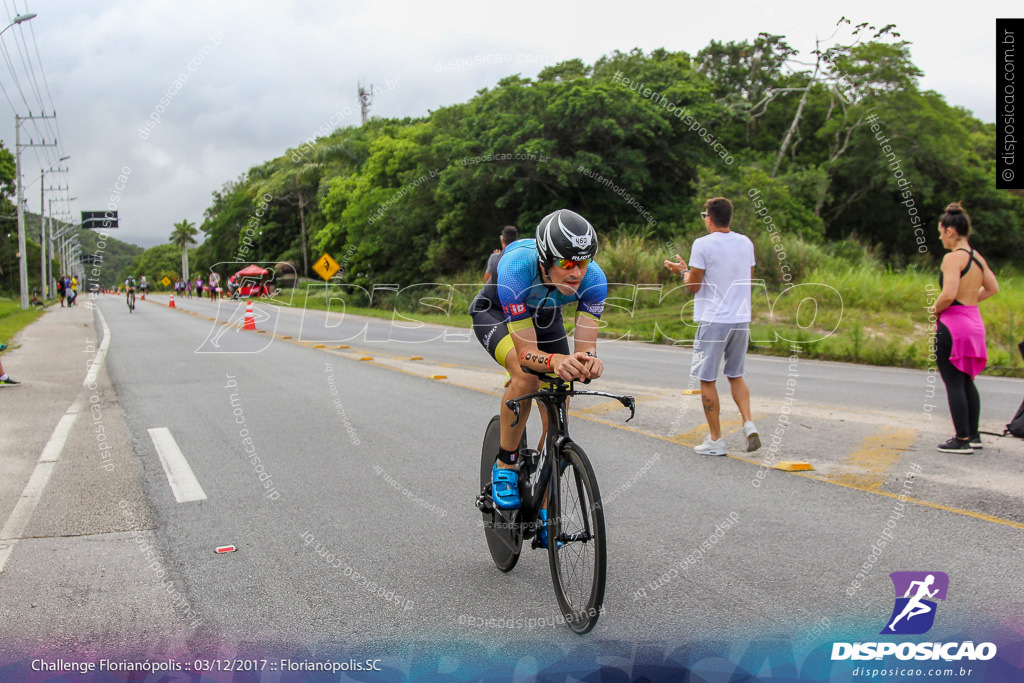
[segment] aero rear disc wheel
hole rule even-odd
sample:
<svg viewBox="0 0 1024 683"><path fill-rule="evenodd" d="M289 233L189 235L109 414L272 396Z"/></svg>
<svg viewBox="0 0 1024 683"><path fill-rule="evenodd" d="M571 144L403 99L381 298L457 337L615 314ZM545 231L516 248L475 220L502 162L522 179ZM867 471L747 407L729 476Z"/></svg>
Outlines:
<svg viewBox="0 0 1024 683"><path fill-rule="evenodd" d="M522 532L520 524L521 514L519 510L501 510L491 503L490 510L482 510L484 532L489 550L496 567L503 572L508 572L515 566L520 555L522 543ZM480 477L481 490L489 499L491 488L492 469L496 459L500 443L500 419L497 415L492 418L487 427L482 447ZM525 447L526 435L524 431L520 447Z"/></svg>

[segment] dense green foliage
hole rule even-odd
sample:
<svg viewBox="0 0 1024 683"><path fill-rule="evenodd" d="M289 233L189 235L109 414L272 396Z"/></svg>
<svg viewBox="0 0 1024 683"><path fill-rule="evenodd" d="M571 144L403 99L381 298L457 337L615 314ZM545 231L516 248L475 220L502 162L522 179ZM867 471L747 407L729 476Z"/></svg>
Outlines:
<svg viewBox="0 0 1024 683"><path fill-rule="evenodd" d="M721 194L734 199L737 227L761 243L768 258L779 255L767 241L800 238L801 245L843 242L854 255L865 244L890 265L934 267L942 250L935 233L936 220L948 202L963 201L978 231L973 243L998 267L1016 256L1024 245L1024 199L994 188L994 128L917 86L921 71L912 63L910 47L890 25L879 29L840 20L835 34L809 55L798 55L780 35L761 34L752 41L711 43L695 56L666 50L615 52L590 65L574 59L543 69L534 80L511 74L466 102L447 106L415 119L378 119L307 141L216 190L200 228L207 239L191 253L193 265L203 272L219 263L291 261L305 277L320 254L327 251L343 266L341 276L351 282L416 282L444 278L483 265L503 224L517 224L526 236L548 211L567 206L589 218L603 235L620 234L674 245L702 231L697 215L705 197ZM785 255L796 269L798 254Z"/></svg>
<svg viewBox="0 0 1024 683"><path fill-rule="evenodd" d="M18 291L17 233L16 208L12 199L15 195L15 157L0 141L0 232L0 281L0 292L12 293Z"/></svg>

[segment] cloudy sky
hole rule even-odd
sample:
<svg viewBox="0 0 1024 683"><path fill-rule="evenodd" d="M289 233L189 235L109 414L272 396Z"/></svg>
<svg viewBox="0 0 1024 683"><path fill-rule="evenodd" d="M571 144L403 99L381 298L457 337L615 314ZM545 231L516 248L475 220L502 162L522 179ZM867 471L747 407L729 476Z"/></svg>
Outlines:
<svg viewBox="0 0 1024 683"><path fill-rule="evenodd" d="M830 36L840 15L881 26L892 22L912 46L913 61L926 73L921 84L990 123L995 117L995 17L1021 16L1020 3L980 0L951 13L913 3L872 0L832 4L802 0L744 0L704 3L634 0L629 2L524 0L512 3L313 0L268 2L229 0L3 0L4 21L32 11L37 18L9 28L2 36L0 139L9 150L15 148L15 117L56 110L57 121L30 120L21 126L22 143L58 140L58 146L24 148L22 162L29 211L40 211L40 168L69 168L67 173L47 173L46 186L69 186L68 192L53 191L47 197L78 197L53 204L53 211L105 210L114 194L120 214L119 238L146 247L167 242L174 223L186 218L200 225L212 191L310 137L326 124L359 125L357 83L372 84L377 92L371 114L384 117L421 116L442 105L460 102L512 72L533 77L542 66L577 57L589 64L615 50L667 48L695 53L711 40L752 40L760 30L783 34L805 55L816 37Z"/></svg>

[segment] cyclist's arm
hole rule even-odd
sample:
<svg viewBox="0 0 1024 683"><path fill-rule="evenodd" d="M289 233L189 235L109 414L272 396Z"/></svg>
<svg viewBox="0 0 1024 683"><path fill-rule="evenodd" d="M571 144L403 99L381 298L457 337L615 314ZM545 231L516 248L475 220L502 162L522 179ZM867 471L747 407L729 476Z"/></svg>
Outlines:
<svg viewBox="0 0 1024 683"><path fill-rule="evenodd" d="M601 316L604 312L607 295L607 279L599 265L593 262L588 269L580 288L578 304L576 313L574 335L574 356L581 365L581 370L578 376L585 379L599 378L603 372L603 362L597 358L596 349Z"/></svg>
<svg viewBox="0 0 1024 683"><path fill-rule="evenodd" d="M574 337L574 357L584 366L580 377L588 379L595 379L601 376L603 372L603 362L596 356L596 350L599 327L599 320L587 313L579 312L575 320Z"/></svg>
<svg viewBox="0 0 1024 683"><path fill-rule="evenodd" d="M521 365L538 372L551 372L566 380L571 380L584 376L586 362L578 359L577 354L566 355L546 352L539 349L535 330L531 317L524 320L510 322L509 325L518 361ZM583 354L579 354L584 358L590 358Z"/></svg>

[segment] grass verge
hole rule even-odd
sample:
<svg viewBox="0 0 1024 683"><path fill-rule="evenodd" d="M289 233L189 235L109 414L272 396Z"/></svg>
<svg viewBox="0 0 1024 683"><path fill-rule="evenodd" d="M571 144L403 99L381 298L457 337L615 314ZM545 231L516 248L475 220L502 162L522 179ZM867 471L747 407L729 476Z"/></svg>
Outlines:
<svg viewBox="0 0 1024 683"><path fill-rule="evenodd" d="M12 347L10 342L19 331L39 318L43 312L41 307L32 307L27 310L21 310L20 299L0 297L0 342Z"/></svg>

